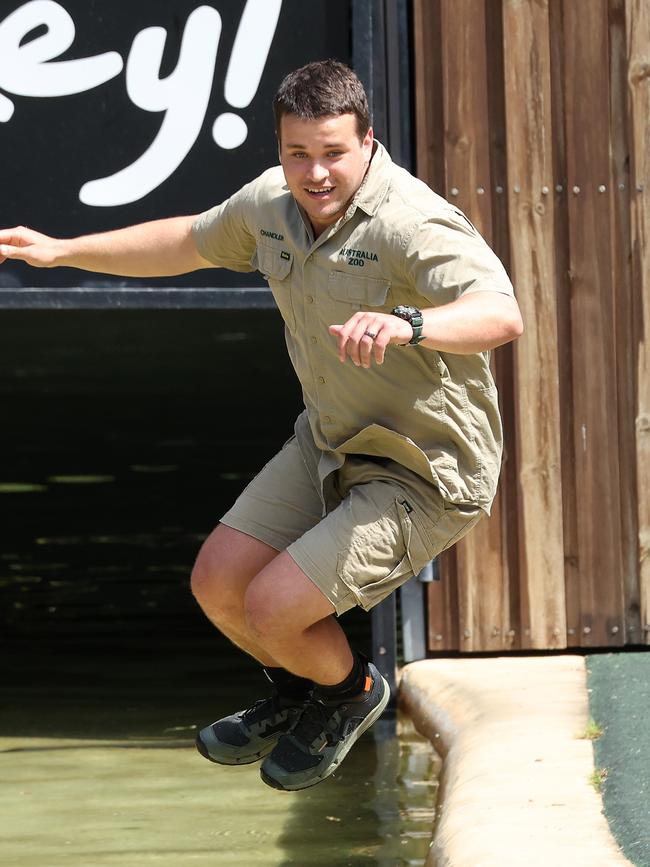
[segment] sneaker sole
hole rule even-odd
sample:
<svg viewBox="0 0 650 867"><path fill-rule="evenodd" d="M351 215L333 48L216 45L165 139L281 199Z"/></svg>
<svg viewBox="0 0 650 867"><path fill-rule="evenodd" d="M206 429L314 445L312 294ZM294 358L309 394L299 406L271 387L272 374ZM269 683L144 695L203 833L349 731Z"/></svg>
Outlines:
<svg viewBox="0 0 650 867"><path fill-rule="evenodd" d="M210 749L199 733L196 738L195 744L198 751L203 757L212 762L221 765L235 766L255 763L266 757L273 749L279 738L274 741L267 744L258 752L239 755L223 753L217 757L210 753ZM224 745L215 738L213 738L214 743L210 746L214 748L228 749L228 745Z"/></svg>
<svg viewBox="0 0 650 867"><path fill-rule="evenodd" d="M352 747L366 730L374 724L384 711L390 700L390 689L386 680L382 676L383 693L382 698L373 711L369 714L352 734L347 743L327 767L322 774L306 783L284 784L271 776L261 768L260 773L262 781L274 789L285 791L299 791L316 785L335 772Z"/></svg>

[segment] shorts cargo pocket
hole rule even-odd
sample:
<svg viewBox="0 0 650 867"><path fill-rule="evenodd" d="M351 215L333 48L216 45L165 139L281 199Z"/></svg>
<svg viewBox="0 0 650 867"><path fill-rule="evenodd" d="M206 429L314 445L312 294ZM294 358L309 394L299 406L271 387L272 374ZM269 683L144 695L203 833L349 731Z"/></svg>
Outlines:
<svg viewBox="0 0 650 867"><path fill-rule="evenodd" d="M368 610L420 571L430 559L419 528L412 518L412 507L403 497L399 497L382 516L355 539L349 548L338 553L337 572L340 579L351 591L362 608Z"/></svg>
<svg viewBox="0 0 650 867"><path fill-rule="evenodd" d="M295 332L295 315L291 290L291 280L289 276L292 268L293 256L289 251L259 243L251 260L252 267L259 271L268 282L280 311L290 330Z"/></svg>

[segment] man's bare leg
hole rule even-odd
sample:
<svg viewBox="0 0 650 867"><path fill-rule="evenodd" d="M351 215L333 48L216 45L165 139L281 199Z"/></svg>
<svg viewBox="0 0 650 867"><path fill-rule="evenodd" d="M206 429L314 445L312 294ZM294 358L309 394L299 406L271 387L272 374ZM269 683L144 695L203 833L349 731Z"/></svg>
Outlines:
<svg viewBox="0 0 650 867"><path fill-rule="evenodd" d="M279 665L269 653L259 646L250 633L245 617L244 600L248 585L265 566L278 556L278 551L253 537L220 523L205 541L198 555L191 577L192 592L206 615L217 628L237 646L260 662L263 666L275 667Z"/></svg>
<svg viewBox="0 0 650 867"><path fill-rule="evenodd" d="M283 552L271 560L249 584L245 596L245 614L248 631L255 643L276 660L278 664L295 674L323 685L333 685L339 683L349 674L353 664L353 655L344 632L334 617L335 607L287 553Z"/></svg>

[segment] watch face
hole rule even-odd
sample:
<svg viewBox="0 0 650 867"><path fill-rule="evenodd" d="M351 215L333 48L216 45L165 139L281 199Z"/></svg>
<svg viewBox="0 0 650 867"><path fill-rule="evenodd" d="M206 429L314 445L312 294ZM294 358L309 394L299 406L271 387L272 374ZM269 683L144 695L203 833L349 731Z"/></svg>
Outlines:
<svg viewBox="0 0 650 867"><path fill-rule="evenodd" d="M417 316L421 313L417 308L411 306L405 305L398 305L394 310L394 314L410 321L410 317Z"/></svg>

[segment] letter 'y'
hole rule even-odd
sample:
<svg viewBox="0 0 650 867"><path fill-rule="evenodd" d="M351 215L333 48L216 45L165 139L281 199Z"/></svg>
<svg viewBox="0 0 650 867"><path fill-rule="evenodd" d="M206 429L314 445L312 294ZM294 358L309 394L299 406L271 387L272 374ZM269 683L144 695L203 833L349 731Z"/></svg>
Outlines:
<svg viewBox="0 0 650 867"><path fill-rule="evenodd" d="M170 177L193 147L203 125L211 92L218 45L221 33L221 16L213 7L201 6L189 15L183 36L178 63L173 73L163 79L158 77L168 31L161 27L149 27L135 37L127 63L127 93L135 105L150 112L166 112L159 132L147 151L131 165L111 176L85 183L80 192L80 201L91 206L118 206L138 201Z"/></svg>

